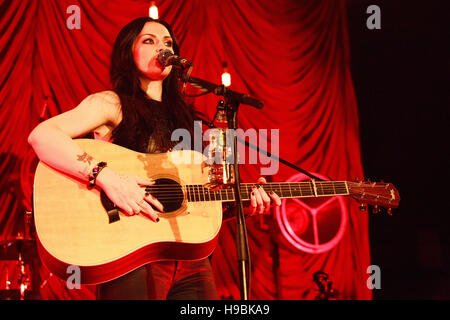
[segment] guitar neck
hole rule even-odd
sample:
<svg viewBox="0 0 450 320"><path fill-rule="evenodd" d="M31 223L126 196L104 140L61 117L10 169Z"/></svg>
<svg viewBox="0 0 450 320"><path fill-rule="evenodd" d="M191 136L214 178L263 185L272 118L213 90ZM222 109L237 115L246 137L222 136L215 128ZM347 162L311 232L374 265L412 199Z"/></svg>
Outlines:
<svg viewBox="0 0 450 320"><path fill-rule="evenodd" d="M346 181L320 181L310 180L310 181L287 183L288 182L272 183L267 183L263 185L264 189L267 193L272 192L276 193L281 198L296 198L317 197L343 195L349 195L349 189ZM187 200L190 202L209 201L215 201L230 202L235 200L234 188L228 188L212 191L202 185L186 185L184 186L187 196ZM241 197L243 201L250 200L250 195L255 184L243 183L245 184L241 184Z"/></svg>

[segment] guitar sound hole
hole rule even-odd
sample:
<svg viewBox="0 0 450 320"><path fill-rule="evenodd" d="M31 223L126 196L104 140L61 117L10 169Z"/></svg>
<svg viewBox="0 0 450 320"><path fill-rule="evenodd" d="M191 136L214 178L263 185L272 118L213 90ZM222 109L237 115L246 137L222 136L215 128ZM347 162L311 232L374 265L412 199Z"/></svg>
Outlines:
<svg viewBox="0 0 450 320"><path fill-rule="evenodd" d="M146 191L150 192L151 195L158 199L158 201L162 203L164 207L164 210L166 213L175 211L180 208L183 202L184 196L181 185L177 182L173 180L165 178L155 179L155 184L151 186L146 187ZM158 213L158 210L151 204L151 205Z"/></svg>

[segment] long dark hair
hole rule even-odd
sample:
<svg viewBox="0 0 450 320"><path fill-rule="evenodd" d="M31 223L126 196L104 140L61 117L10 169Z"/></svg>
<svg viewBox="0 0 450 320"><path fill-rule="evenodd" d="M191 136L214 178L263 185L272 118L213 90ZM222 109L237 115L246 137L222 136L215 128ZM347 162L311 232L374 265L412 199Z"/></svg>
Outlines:
<svg viewBox="0 0 450 320"><path fill-rule="evenodd" d="M195 114L194 108L186 103L181 95L177 69L173 67L171 73L163 80L162 102L151 100L143 90L139 79L140 73L135 63L132 48L134 42L147 22L158 22L167 28L173 40L173 49L175 54L179 56L179 45L169 24L164 21L143 17L132 21L122 28L115 41L111 58L110 77L113 89L119 95L122 111L122 121L113 131L112 136L113 142L139 152L165 152L177 143L170 140L172 131L178 128L184 128L190 132L192 137Z"/></svg>

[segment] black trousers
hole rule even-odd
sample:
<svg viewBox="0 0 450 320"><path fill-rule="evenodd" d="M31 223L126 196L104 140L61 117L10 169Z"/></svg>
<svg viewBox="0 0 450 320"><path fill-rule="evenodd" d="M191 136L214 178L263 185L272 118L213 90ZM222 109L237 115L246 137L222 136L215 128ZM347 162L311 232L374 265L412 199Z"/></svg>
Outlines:
<svg viewBox="0 0 450 320"><path fill-rule="evenodd" d="M217 293L209 258L196 261L163 261L151 263L141 267L121 277L106 283L101 284L97 286L97 299L104 300L209 300L213 300L217 299Z"/></svg>

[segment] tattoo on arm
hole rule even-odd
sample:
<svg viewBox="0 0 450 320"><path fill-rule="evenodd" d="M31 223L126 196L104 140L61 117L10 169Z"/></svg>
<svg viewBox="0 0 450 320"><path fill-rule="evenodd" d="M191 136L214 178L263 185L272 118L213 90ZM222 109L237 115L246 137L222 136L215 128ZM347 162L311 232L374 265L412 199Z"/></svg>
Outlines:
<svg viewBox="0 0 450 320"><path fill-rule="evenodd" d="M93 157L89 155L85 152L81 155L77 155L78 159L76 160L83 162L87 162L90 166L92 159L93 161Z"/></svg>
<svg viewBox="0 0 450 320"><path fill-rule="evenodd" d="M93 159L94 158L85 152L81 155L77 155L77 161L83 162L88 164L89 165L85 167L84 171L79 171L79 173L83 175L85 177L89 178L90 174L90 166Z"/></svg>

